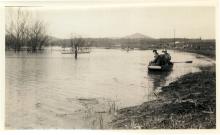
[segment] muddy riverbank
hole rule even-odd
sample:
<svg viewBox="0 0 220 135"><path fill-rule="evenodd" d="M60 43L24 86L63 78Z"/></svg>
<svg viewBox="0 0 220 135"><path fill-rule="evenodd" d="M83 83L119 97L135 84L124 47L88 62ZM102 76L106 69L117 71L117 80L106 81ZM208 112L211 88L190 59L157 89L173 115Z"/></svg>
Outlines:
<svg viewBox="0 0 220 135"><path fill-rule="evenodd" d="M215 65L207 67L201 67L201 72L191 73L185 75L181 77L177 80L171 83L167 86L163 87L159 93L155 93L158 99L143 103L142 105L120 109L112 122L113 128L132 129L186 129L191 128L195 129L202 128L208 129L212 128L216 128L216 78Z"/></svg>

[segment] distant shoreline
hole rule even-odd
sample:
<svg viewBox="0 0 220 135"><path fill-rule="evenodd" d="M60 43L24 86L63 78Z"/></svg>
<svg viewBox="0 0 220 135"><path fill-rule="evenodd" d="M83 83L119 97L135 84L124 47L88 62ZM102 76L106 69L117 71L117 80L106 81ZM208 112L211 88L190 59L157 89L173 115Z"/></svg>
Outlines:
<svg viewBox="0 0 220 135"><path fill-rule="evenodd" d="M184 50L176 49L180 51L193 53L203 55L213 59L216 59L216 50L195 50L197 49L192 50L182 49Z"/></svg>

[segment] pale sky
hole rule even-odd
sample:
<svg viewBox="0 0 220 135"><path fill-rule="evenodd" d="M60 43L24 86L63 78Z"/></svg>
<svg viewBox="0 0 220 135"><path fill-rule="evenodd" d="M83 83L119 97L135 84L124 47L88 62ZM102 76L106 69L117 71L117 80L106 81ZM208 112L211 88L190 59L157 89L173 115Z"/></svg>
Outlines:
<svg viewBox="0 0 220 135"><path fill-rule="evenodd" d="M195 38L215 38L215 8L211 7L196 7L194 6L188 7L126 7L107 7L89 8L91 7L83 8L35 8L38 9L33 11L36 12L38 18L43 20L49 25L47 26L49 35L51 35L60 38L69 38L71 33L77 34L86 37L121 37L129 35L135 33L141 33L149 36L155 38L173 38L173 30L175 29L176 33L176 37Z"/></svg>

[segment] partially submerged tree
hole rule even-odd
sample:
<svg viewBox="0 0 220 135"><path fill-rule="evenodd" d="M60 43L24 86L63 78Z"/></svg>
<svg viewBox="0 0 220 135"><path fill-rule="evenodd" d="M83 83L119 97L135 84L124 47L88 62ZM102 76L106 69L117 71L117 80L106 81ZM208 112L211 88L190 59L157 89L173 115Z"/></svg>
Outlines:
<svg viewBox="0 0 220 135"><path fill-rule="evenodd" d="M6 48L12 48L16 51L20 51L21 47L24 43L27 37L27 32L26 32L28 28L28 24L27 20L29 20L29 14L25 12L23 12L20 8L15 11L11 11L8 15L6 21L10 21L6 23Z"/></svg>
<svg viewBox="0 0 220 135"><path fill-rule="evenodd" d="M35 20L29 11L22 10L21 8L15 9L12 8L11 11L8 12L6 21L6 49L14 49L14 51L20 51L22 48L23 47L27 48L28 51L36 52L37 50L41 50L43 45L47 44L48 42L48 37L46 33L46 25L41 21L37 19Z"/></svg>
<svg viewBox="0 0 220 135"><path fill-rule="evenodd" d="M83 37L78 36L74 36L71 34L70 44L71 44L72 51L74 51L75 57L76 60L77 58L78 52L80 47L83 47L85 44L85 39L81 38Z"/></svg>
<svg viewBox="0 0 220 135"><path fill-rule="evenodd" d="M42 46L45 45L49 44L48 43L48 37L49 36L45 35L46 31L44 23L41 21L38 20L35 22L34 23L30 29L29 34L29 42L31 49L32 52L36 52L38 50L42 50Z"/></svg>

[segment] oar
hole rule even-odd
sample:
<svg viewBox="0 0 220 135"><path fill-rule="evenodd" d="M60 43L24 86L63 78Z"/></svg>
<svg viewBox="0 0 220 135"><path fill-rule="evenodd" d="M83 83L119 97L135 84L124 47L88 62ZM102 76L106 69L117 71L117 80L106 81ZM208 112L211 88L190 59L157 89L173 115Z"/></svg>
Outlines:
<svg viewBox="0 0 220 135"><path fill-rule="evenodd" d="M183 61L181 62L172 62L175 63L193 63L193 61Z"/></svg>

